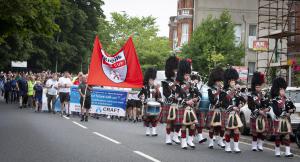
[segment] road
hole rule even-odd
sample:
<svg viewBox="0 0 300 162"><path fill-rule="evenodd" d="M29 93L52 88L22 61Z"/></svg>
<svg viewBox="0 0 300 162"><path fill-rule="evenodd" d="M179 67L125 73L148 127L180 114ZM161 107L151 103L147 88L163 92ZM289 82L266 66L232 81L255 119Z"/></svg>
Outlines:
<svg viewBox="0 0 300 162"><path fill-rule="evenodd" d="M57 114L40 113L36 113L31 109L18 109L16 105L6 104L0 99L0 162L16 162L20 161L25 162L87 162L141 162L146 161L179 162L235 162L239 161L256 162L276 161L280 162L285 161L300 161L299 155L290 160L284 157L278 158L274 157L273 151L269 150L262 152L252 152L248 144L242 143L240 147L243 152L241 154L227 153L218 148L213 150L208 149L206 144L201 145L197 144L195 150L182 150L179 145L168 146L164 144L164 138L163 134L164 130L161 124L158 129L159 137L146 137L144 134L144 129L141 123L133 123L121 121L114 121L101 118L98 120L92 119L87 122L80 122L78 117L74 116L69 118L61 117Z"/></svg>

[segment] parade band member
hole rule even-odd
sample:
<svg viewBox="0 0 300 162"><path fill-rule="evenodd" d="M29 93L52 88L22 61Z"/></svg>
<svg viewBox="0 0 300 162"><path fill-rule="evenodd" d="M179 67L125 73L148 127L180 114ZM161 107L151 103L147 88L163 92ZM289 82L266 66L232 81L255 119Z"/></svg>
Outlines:
<svg viewBox="0 0 300 162"><path fill-rule="evenodd" d="M241 151L239 148L239 137L240 135L239 128L243 126L243 125L239 116L239 112L241 107L246 103L245 99L241 96L239 96L238 89L239 88L236 82L239 78L239 76L238 72L234 69L230 67L224 72L224 91L221 93L222 107L226 109L226 125L225 139L226 143L225 150L227 152L231 152L231 148L230 141L231 135L233 132L234 143L234 147L233 149L235 153L240 153Z"/></svg>
<svg viewBox="0 0 300 162"><path fill-rule="evenodd" d="M70 94L70 87L72 86L72 82L70 78L69 77L69 72L65 71L64 74L64 76L59 78L58 82L59 94L61 105L61 115L62 117L65 110L65 107L67 107L67 116L69 116L69 110Z"/></svg>
<svg viewBox="0 0 300 162"><path fill-rule="evenodd" d="M180 141L178 137L179 133L180 127L175 125L176 116L176 112L178 109L178 103L175 97L176 85L177 84L175 80L178 66L179 59L174 56L170 56L166 61L165 68L165 72L166 80L162 81L163 96L163 100L164 102L162 107L161 116L161 123L166 123L166 138L165 143L168 145L172 145L172 141L176 143L176 144L180 144ZM172 134L172 139L171 137Z"/></svg>
<svg viewBox="0 0 300 162"><path fill-rule="evenodd" d="M79 84L78 89L80 96L81 113L81 121L88 121L89 109L90 111L91 105L91 95L92 87L88 85L87 84L87 80L86 76L83 75L81 79L81 83Z"/></svg>
<svg viewBox="0 0 300 162"><path fill-rule="evenodd" d="M214 69L211 71L208 82L209 89L208 90L208 95L210 103L210 109L207 115L206 125L209 130L209 148L213 150L214 144L214 135L219 135L218 139L217 140L218 145L222 148L225 148L225 144L223 142L223 138L225 131L225 115L226 115L225 111L221 106L221 104L220 95L223 90L223 86L224 72L222 68L218 67Z"/></svg>
<svg viewBox="0 0 300 162"><path fill-rule="evenodd" d="M202 134L202 131L205 125L204 124L205 116L205 112L202 111L199 107L199 102L197 102L196 104L195 102L194 111L196 112L197 120L198 118L198 123L196 124L197 136L198 143L200 143L200 144L206 141L207 139L208 138L204 138ZM197 94L199 97L200 101L202 96L199 90L198 85L198 84L200 80L200 76L197 74L193 74L192 72L191 76L191 80L192 90L193 94Z"/></svg>
<svg viewBox="0 0 300 162"><path fill-rule="evenodd" d="M263 74L259 72L255 72L253 75L251 83L251 94L248 96L247 101L248 103L248 107L251 111L250 120L252 138L252 151L263 151L263 142L267 133L268 133L269 127L268 121L267 118L267 114L270 110L269 105L269 100L263 94L261 90L261 87L264 82L264 76Z"/></svg>
<svg viewBox="0 0 300 162"><path fill-rule="evenodd" d="M283 78L279 77L273 81L271 89L272 105L273 111L276 117L273 121L273 126L275 138L275 156L280 157L280 143L285 145L285 157L293 157L293 155L290 151L290 135L292 131L290 120L290 114L294 112L296 108L292 101L288 99L285 95L285 90L287 86L286 82Z"/></svg>
<svg viewBox="0 0 300 162"><path fill-rule="evenodd" d="M188 145L189 146L194 149L195 147L193 140L195 133L195 129L196 125L198 122L196 115L194 111L194 107L195 103L199 102L199 91L195 92L192 88L190 79L191 69L191 60L185 59L187 60L182 60L179 62L178 71L176 79L178 83L176 93L178 93L178 98L180 105L178 110L179 114L178 121L180 121L181 127L181 148L186 150ZM187 129L188 131L188 137L187 134Z"/></svg>
<svg viewBox="0 0 300 162"><path fill-rule="evenodd" d="M156 101L159 101L161 98L160 92L157 88L155 89L154 85L154 81L156 78L156 69L152 68L148 68L145 73L144 80L144 86L138 95L138 97L142 100L144 108L144 110L142 110L144 114L143 116L144 124L146 128L146 136L150 136L150 123L152 127L152 133L151 131L152 136L157 136L156 128L158 120L159 110L157 115L153 115L149 114L148 110L150 109L150 106L158 106L160 107L160 104ZM158 103L159 105L149 105L150 100L153 103Z"/></svg>

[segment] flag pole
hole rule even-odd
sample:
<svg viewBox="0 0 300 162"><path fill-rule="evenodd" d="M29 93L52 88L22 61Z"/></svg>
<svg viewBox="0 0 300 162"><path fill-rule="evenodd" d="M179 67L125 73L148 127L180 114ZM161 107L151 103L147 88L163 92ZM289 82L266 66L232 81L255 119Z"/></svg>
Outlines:
<svg viewBox="0 0 300 162"><path fill-rule="evenodd" d="M88 75L86 78L86 87L85 87L85 91L84 91L84 98L83 98L83 103L82 103L81 110L83 110L84 107L85 105L85 100L86 100L86 92L87 92L87 88L88 88L88 82L87 81L88 80L88 76L89 76L89 70L90 70L90 63L89 63L89 66L88 66L88 72L87 75ZM90 61L89 61L90 62ZM83 115L83 114L82 115Z"/></svg>

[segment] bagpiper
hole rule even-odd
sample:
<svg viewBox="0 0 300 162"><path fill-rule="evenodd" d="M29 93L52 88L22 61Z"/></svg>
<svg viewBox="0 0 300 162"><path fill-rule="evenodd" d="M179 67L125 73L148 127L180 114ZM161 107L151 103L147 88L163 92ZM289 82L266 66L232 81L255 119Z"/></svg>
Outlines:
<svg viewBox="0 0 300 162"><path fill-rule="evenodd" d="M161 114L161 123L166 123L166 136L165 143L168 145L172 145L172 141L176 143L176 144L180 144L180 141L178 137L180 128L178 125L175 125L176 117L176 112L178 109L178 102L176 98L176 83L177 85L176 78L176 74L177 72L179 59L178 58L174 56L170 56L166 61L165 68L165 72L166 80L162 81L163 98L163 102Z"/></svg>
<svg viewBox="0 0 300 162"><path fill-rule="evenodd" d="M199 108L199 102L196 102L194 105L194 110L196 113L197 118L198 122L196 125L197 135L197 139L199 144L203 143L203 142L207 141L207 138L204 138L202 132L203 129L205 125L205 112ZM198 96L201 101L202 95L198 87L199 81L201 80L200 75L196 74L197 73L192 73L191 76L191 93L196 96Z"/></svg>
<svg viewBox="0 0 300 162"><path fill-rule="evenodd" d="M224 90L221 94L220 96L223 108L226 109L226 113L225 130L226 130L225 135L225 151L228 152L232 152L230 142L231 144L231 134L233 134L234 144L234 146L233 151L236 153L240 153L241 151L239 148L239 139L240 133L239 128L243 126L243 125L239 116L239 112L241 107L245 104L246 100L241 96L239 94L239 87L237 84L237 80L239 79L239 75L237 71L233 68L231 67L227 69L226 69L224 73Z"/></svg>
<svg viewBox="0 0 300 162"><path fill-rule="evenodd" d="M214 148L214 135L219 135L219 138L218 136L217 141L218 145L222 148L225 148L225 143L224 145L223 139L225 131L225 117L226 113L222 107L221 106L220 95L223 90L223 86L224 74L223 68L218 67L214 69L213 69L210 74L209 76L208 85L209 86L208 91L208 95L210 103L209 110L207 114L206 125L207 129L209 129L209 148L212 149Z"/></svg>
<svg viewBox="0 0 300 162"><path fill-rule="evenodd" d="M276 157L280 157L280 143L285 144L285 157L293 157L293 155L290 151L290 135L292 131L290 120L290 114L295 112L296 107L295 106L291 100L287 98L285 94L285 90L287 87L286 81L283 78L279 77L273 81L271 89L272 105L273 111L276 117L273 120L273 132L275 136L275 155Z"/></svg>
<svg viewBox="0 0 300 162"><path fill-rule="evenodd" d="M269 105L269 101L268 97L264 94L262 92L262 84L264 84L264 74L263 74L259 72L255 72L253 75L251 82L251 92L248 96L247 99L248 107L251 111L250 120L252 139L252 151L263 151L263 144L265 137L267 134L269 130L269 124L267 118L267 114L270 110Z"/></svg>
<svg viewBox="0 0 300 162"><path fill-rule="evenodd" d="M144 85L138 96L141 100L143 104L142 106L143 108L142 109L144 125L146 128L146 136L150 136L150 132L152 136L157 136L156 125L157 127L158 117L160 112L160 108L161 104L157 101L160 101L161 97L160 91L154 86L154 81L156 78L156 73L157 73L156 69L152 68L148 68L145 73L144 78ZM152 131L150 131L150 130L150 125L151 123Z"/></svg>
<svg viewBox="0 0 300 162"><path fill-rule="evenodd" d="M176 79L178 83L177 87L178 99L179 103L178 114L177 120L181 126L181 148L186 150L188 145L189 146L193 149L195 148L193 141L195 133L195 128L197 123L198 123L196 115L193 108L195 105L199 100L199 93L195 92L192 88L190 79L191 69L191 60L189 59L184 59L179 62L177 77ZM188 131L188 136L187 133L187 129Z"/></svg>

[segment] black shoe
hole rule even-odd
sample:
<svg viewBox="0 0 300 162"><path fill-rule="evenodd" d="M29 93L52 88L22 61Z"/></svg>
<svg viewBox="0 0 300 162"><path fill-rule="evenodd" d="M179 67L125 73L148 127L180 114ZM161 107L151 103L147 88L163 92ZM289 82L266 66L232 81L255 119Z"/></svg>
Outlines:
<svg viewBox="0 0 300 162"><path fill-rule="evenodd" d="M85 120L87 123L88 119L88 116L85 116Z"/></svg>
<svg viewBox="0 0 300 162"><path fill-rule="evenodd" d="M187 147L182 147L182 149L187 150Z"/></svg>
<svg viewBox="0 0 300 162"><path fill-rule="evenodd" d="M279 158L282 156L278 155L274 155Z"/></svg>
<svg viewBox="0 0 300 162"><path fill-rule="evenodd" d="M158 134L152 134L152 136L158 136Z"/></svg>
<svg viewBox="0 0 300 162"><path fill-rule="evenodd" d="M263 152L263 150L262 149L258 149L258 151Z"/></svg>
<svg viewBox="0 0 300 162"><path fill-rule="evenodd" d="M205 138L201 140L200 139L199 144L201 144L207 141L207 138Z"/></svg>
<svg viewBox="0 0 300 162"><path fill-rule="evenodd" d="M65 115L68 117L71 115L69 114Z"/></svg>
<svg viewBox="0 0 300 162"><path fill-rule="evenodd" d="M295 156L292 154L288 155L284 155L286 156L284 157L291 158Z"/></svg>
<svg viewBox="0 0 300 162"><path fill-rule="evenodd" d="M189 147L193 149L195 149L195 146L191 146L188 144Z"/></svg>
<svg viewBox="0 0 300 162"><path fill-rule="evenodd" d="M258 150L256 149L252 149L252 151L256 152Z"/></svg>
<svg viewBox="0 0 300 162"><path fill-rule="evenodd" d="M81 122L84 121L84 115L81 115L81 121L80 119Z"/></svg>
<svg viewBox="0 0 300 162"><path fill-rule="evenodd" d="M213 149L213 146L210 146L207 148L212 149Z"/></svg>
<svg viewBox="0 0 300 162"><path fill-rule="evenodd" d="M172 143L166 143L166 145L172 145Z"/></svg>
<svg viewBox="0 0 300 162"><path fill-rule="evenodd" d="M180 143L181 142L176 142L173 140L172 140L175 144L179 145Z"/></svg>

